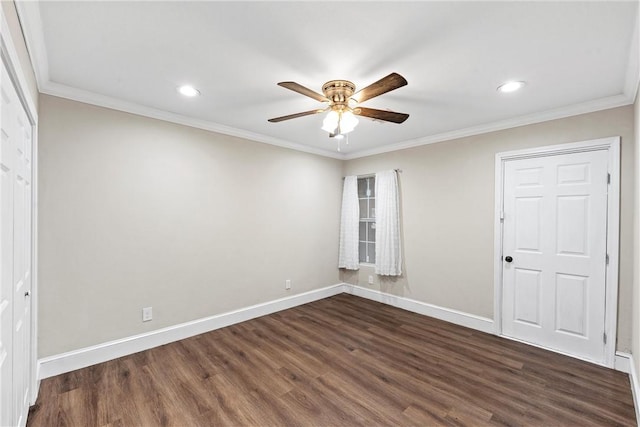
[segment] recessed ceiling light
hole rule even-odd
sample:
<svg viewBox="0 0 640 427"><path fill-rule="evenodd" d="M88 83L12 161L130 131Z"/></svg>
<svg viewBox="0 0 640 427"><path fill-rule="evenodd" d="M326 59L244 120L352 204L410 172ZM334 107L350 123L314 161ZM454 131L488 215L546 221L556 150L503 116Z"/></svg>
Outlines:
<svg viewBox="0 0 640 427"><path fill-rule="evenodd" d="M508 81L510 82L506 82L498 87L497 91L504 93L508 93L516 91L520 89L526 85L526 82L522 81Z"/></svg>
<svg viewBox="0 0 640 427"><path fill-rule="evenodd" d="M179 87L178 88L178 92L183 95L189 97L194 97L200 95L200 91L199 91L192 86L190 85L184 85Z"/></svg>

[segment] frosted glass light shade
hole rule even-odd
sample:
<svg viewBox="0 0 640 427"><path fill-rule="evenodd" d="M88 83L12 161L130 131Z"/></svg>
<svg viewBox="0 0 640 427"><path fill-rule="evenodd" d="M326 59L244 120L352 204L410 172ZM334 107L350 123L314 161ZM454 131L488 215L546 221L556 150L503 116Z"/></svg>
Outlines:
<svg viewBox="0 0 640 427"><path fill-rule="evenodd" d="M330 111L327 115L323 121L323 123L322 130L323 130L330 133L334 133L337 129L340 118L339 114L335 111Z"/></svg>
<svg viewBox="0 0 640 427"><path fill-rule="evenodd" d="M354 130L358 123L358 120L352 112L348 111L342 113L340 123L340 130L342 134L348 133Z"/></svg>
<svg viewBox="0 0 640 427"><path fill-rule="evenodd" d="M358 120L351 111L339 112L332 110L327 115L323 121L322 129L327 132L334 134L339 134L344 135L354 130L358 123Z"/></svg>

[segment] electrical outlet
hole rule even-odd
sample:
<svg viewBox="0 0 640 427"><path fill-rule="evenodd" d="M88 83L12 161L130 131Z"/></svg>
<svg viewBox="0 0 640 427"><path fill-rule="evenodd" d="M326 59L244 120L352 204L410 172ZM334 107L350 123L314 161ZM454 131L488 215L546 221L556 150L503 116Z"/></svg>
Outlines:
<svg viewBox="0 0 640 427"><path fill-rule="evenodd" d="M371 285L375 284L374 283L374 279L372 275L369 275L368 278L368 283Z"/></svg>
<svg viewBox="0 0 640 427"><path fill-rule="evenodd" d="M291 289L291 280L287 279L285 282L285 289L287 290Z"/></svg>
<svg viewBox="0 0 640 427"><path fill-rule="evenodd" d="M152 313L152 307L146 307L142 309L142 321L144 322L151 321L153 316Z"/></svg>

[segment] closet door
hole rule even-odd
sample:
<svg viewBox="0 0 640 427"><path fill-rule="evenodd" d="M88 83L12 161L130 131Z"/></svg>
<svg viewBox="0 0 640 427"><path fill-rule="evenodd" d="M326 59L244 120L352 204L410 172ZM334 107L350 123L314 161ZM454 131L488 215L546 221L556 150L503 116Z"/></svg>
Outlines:
<svg viewBox="0 0 640 427"><path fill-rule="evenodd" d="M1 261L0 308L0 386L0 425L25 426L29 403L31 336L32 235L32 145L31 124L3 63L0 77L0 177L1 181L0 194L0 257Z"/></svg>
<svg viewBox="0 0 640 427"><path fill-rule="evenodd" d="M0 132L0 265L0 403L0 426L14 425L13 397L13 346L12 342L13 334L13 300L14 296L13 287L13 202L15 151L7 133L11 120L10 107L11 103L10 96L5 89L5 82L8 77L3 64L0 74Z"/></svg>

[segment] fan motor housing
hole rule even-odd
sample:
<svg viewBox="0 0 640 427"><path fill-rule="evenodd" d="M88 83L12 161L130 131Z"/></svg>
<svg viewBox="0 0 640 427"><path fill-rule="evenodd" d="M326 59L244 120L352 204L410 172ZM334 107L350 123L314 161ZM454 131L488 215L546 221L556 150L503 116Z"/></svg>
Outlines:
<svg viewBox="0 0 640 427"><path fill-rule="evenodd" d="M346 106L348 99L352 96L355 91L355 86L352 82L345 80L332 80L327 82L322 86L322 90L325 96L330 100L332 105L336 104L341 106L341 104Z"/></svg>

